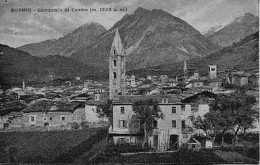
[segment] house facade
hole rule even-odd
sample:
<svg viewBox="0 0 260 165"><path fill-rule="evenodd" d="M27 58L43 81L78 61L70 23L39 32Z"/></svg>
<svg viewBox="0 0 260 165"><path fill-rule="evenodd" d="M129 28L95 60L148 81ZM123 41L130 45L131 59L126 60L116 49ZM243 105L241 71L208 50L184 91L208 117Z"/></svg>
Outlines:
<svg viewBox="0 0 260 165"><path fill-rule="evenodd" d="M23 116L19 117L12 121L12 122L9 127L13 127L34 126L52 127L59 126L64 126L72 122L78 122L78 123L85 120L85 115L84 111L85 109L80 104L71 102L71 103L56 101L45 100L41 100L41 101L36 102L23 110Z"/></svg>
<svg viewBox="0 0 260 165"><path fill-rule="evenodd" d="M135 125L133 129L132 123L134 123L132 118L135 113L133 110L133 105L134 101L143 99L155 99L159 102L158 106L164 115L163 119L158 119L154 124L154 129L149 134L149 145L150 147L160 151L177 148L179 146L181 146L189 141L193 133L192 126L191 116L202 116L209 111L209 106L206 104L198 104L196 110L197 111L193 111L191 105L187 103L183 103L176 96L162 95L148 96L119 96L122 98L116 98L113 102L113 121L111 126L109 129L109 133L113 138L115 144L125 143L129 143L134 144L141 143L144 139L143 140L142 126L140 125L140 121L135 121Z"/></svg>

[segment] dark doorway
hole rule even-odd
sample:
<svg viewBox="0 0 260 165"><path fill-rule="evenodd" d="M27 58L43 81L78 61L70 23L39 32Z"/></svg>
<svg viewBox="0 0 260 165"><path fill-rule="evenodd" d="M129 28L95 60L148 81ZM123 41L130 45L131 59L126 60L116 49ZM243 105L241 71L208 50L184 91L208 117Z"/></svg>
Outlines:
<svg viewBox="0 0 260 165"><path fill-rule="evenodd" d="M49 125L49 123L44 123L44 127L50 126Z"/></svg>
<svg viewBox="0 0 260 165"><path fill-rule="evenodd" d="M158 135L153 135L153 145L154 149L157 149L158 145Z"/></svg>
<svg viewBox="0 0 260 165"><path fill-rule="evenodd" d="M170 149L177 149L178 145L178 135L170 135Z"/></svg>

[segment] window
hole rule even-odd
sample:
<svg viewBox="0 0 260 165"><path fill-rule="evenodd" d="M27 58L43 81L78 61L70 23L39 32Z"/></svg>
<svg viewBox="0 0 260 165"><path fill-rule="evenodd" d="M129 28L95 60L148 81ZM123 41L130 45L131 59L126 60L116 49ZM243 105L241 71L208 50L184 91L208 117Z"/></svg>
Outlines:
<svg viewBox="0 0 260 165"><path fill-rule="evenodd" d="M121 107L121 114L124 114L125 112L125 107Z"/></svg>
<svg viewBox="0 0 260 165"><path fill-rule="evenodd" d="M47 118L45 117L43 117L43 121L47 121Z"/></svg>
<svg viewBox="0 0 260 165"><path fill-rule="evenodd" d="M126 121L124 120L119 120L119 128L127 128L126 123Z"/></svg>
<svg viewBox="0 0 260 165"><path fill-rule="evenodd" d="M114 48L114 55L116 55L116 50Z"/></svg>
<svg viewBox="0 0 260 165"><path fill-rule="evenodd" d="M176 128L176 120L172 120L172 128Z"/></svg>
<svg viewBox="0 0 260 165"><path fill-rule="evenodd" d="M63 121L65 121L65 116L62 116L61 119Z"/></svg>
<svg viewBox="0 0 260 165"><path fill-rule="evenodd" d="M52 121L52 117L50 117L50 121Z"/></svg>
<svg viewBox="0 0 260 165"><path fill-rule="evenodd" d="M188 138L188 134L183 134L183 138Z"/></svg>
<svg viewBox="0 0 260 165"><path fill-rule="evenodd" d="M116 72L113 72L113 76L115 80L116 78Z"/></svg>
<svg viewBox="0 0 260 165"><path fill-rule="evenodd" d="M215 71L215 68L211 68L211 71Z"/></svg>
<svg viewBox="0 0 260 165"><path fill-rule="evenodd" d="M172 113L176 113L176 107L172 107Z"/></svg>
<svg viewBox="0 0 260 165"><path fill-rule="evenodd" d="M153 126L154 128L158 128L158 124L157 120L154 120L153 122Z"/></svg>
<svg viewBox="0 0 260 165"><path fill-rule="evenodd" d="M115 67L116 65L116 60L113 60L113 63Z"/></svg>
<svg viewBox="0 0 260 165"><path fill-rule="evenodd" d="M182 130L186 129L185 128L185 120L182 120Z"/></svg>
<svg viewBox="0 0 260 165"><path fill-rule="evenodd" d="M118 140L119 144L125 144L126 143L126 139L124 138L119 138Z"/></svg>
<svg viewBox="0 0 260 165"><path fill-rule="evenodd" d="M36 121L36 117L37 116L33 115L31 116L30 117L30 123L35 123Z"/></svg>
<svg viewBox="0 0 260 165"><path fill-rule="evenodd" d="M181 105L181 110L184 111L185 111L185 105Z"/></svg>
<svg viewBox="0 0 260 165"><path fill-rule="evenodd" d="M35 117L33 116L31 116L31 122L34 122L35 121Z"/></svg>

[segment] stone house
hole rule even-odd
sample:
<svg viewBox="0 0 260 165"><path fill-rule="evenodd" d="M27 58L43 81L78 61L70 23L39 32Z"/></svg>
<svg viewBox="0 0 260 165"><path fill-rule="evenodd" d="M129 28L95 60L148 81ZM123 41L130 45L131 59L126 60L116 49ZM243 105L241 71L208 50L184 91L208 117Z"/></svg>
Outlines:
<svg viewBox="0 0 260 165"><path fill-rule="evenodd" d="M248 85L248 82L250 81L248 81L251 74L242 72L234 72L236 73L232 73L231 83L236 86L239 86Z"/></svg>
<svg viewBox="0 0 260 165"><path fill-rule="evenodd" d="M77 103L72 102L72 103L57 101L44 100L40 100L40 101L34 103L34 104L30 105L23 110L23 116L18 118L14 119L10 125L10 127L32 126L45 126L43 127L52 126L59 126L66 125L71 122L79 122L84 120L84 116L82 116L82 110L84 113L84 108L82 108L82 105Z"/></svg>

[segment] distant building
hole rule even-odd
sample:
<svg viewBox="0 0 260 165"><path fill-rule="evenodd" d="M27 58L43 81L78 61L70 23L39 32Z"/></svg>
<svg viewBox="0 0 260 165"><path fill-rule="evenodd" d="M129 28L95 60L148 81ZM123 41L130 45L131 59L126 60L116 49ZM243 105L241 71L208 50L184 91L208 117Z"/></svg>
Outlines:
<svg viewBox="0 0 260 165"><path fill-rule="evenodd" d="M239 86L248 85L249 78L251 74L242 72L235 72L231 74L232 76L231 83L236 86Z"/></svg>
<svg viewBox="0 0 260 165"><path fill-rule="evenodd" d="M166 75L160 75L161 83L163 83L163 84L168 80L168 76Z"/></svg>
<svg viewBox="0 0 260 165"><path fill-rule="evenodd" d="M136 87L135 76L133 74L130 79L130 86L132 87Z"/></svg>
<svg viewBox="0 0 260 165"><path fill-rule="evenodd" d="M217 78L217 65L209 65L209 77L210 79L214 79Z"/></svg>
<svg viewBox="0 0 260 165"><path fill-rule="evenodd" d="M85 80L84 83L84 87L85 89L89 89L89 87L92 83L94 81L90 80Z"/></svg>
<svg viewBox="0 0 260 165"><path fill-rule="evenodd" d="M152 76L147 76L147 78L145 79L152 80Z"/></svg>

